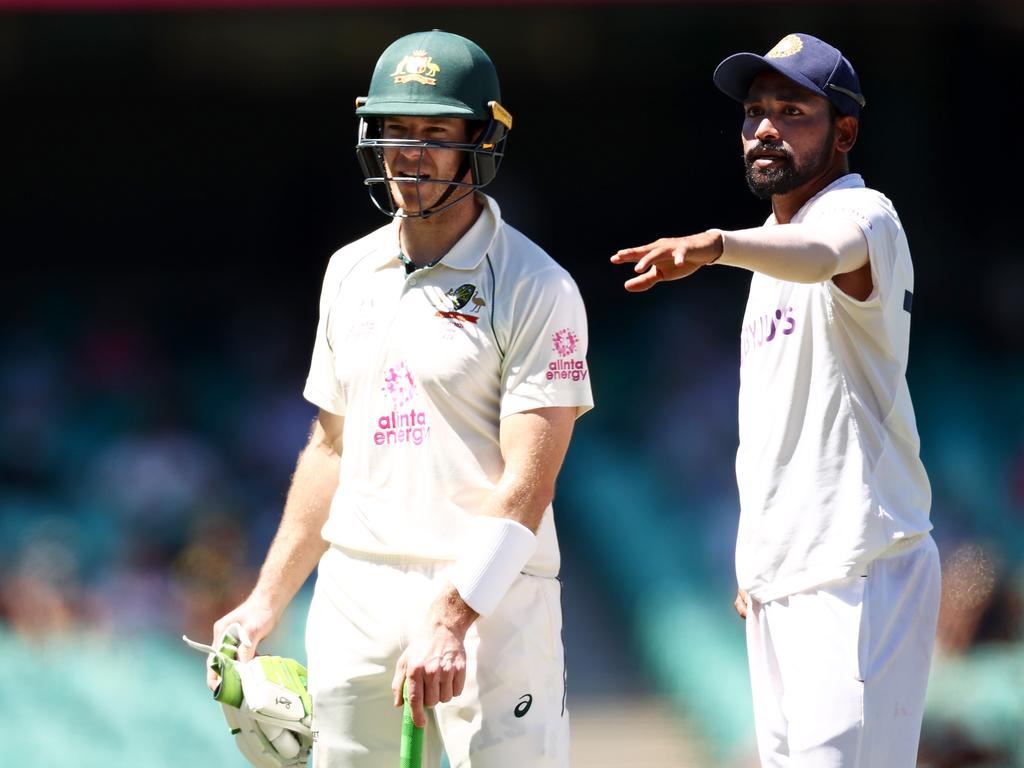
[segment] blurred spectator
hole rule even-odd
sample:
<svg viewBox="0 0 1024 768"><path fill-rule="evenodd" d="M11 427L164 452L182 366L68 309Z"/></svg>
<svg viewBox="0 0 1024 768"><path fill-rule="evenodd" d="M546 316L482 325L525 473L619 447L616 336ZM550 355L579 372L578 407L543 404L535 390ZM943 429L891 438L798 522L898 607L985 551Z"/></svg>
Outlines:
<svg viewBox="0 0 1024 768"><path fill-rule="evenodd" d="M0 615L16 633L36 642L53 635L63 634L95 620L96 608L80 580L80 559L76 549L77 527L72 521L51 515L34 522L33 528L21 543L21 548L14 558L0 583Z"/></svg>
<svg viewBox="0 0 1024 768"><path fill-rule="evenodd" d="M996 567L985 548L973 541L962 544L946 557L943 564L942 594L936 640L938 653L954 654L965 652L974 643L982 617L990 607L996 590Z"/></svg>
<svg viewBox="0 0 1024 768"><path fill-rule="evenodd" d="M172 562L173 589L181 614L180 626L183 632L194 638L206 638L216 620L244 599L256 576L252 567L247 562L248 537L241 520L225 513L212 511L194 522L188 541Z"/></svg>
<svg viewBox="0 0 1024 768"><path fill-rule="evenodd" d="M993 545L967 539L954 546L943 559L943 589L932 678L929 690L919 761L923 768L1012 768L1024 762L1024 737L1019 726L1024 716L1024 651L1022 629L1022 597L1020 577Z"/></svg>

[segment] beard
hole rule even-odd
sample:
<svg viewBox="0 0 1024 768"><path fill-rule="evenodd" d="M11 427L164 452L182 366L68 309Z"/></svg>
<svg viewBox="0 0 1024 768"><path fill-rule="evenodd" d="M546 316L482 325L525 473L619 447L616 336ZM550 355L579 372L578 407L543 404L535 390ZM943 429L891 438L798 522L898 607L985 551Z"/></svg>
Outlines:
<svg viewBox="0 0 1024 768"><path fill-rule="evenodd" d="M780 144L772 144L761 141L744 154L746 183L751 192L760 199L768 200L773 196L787 194L824 172L831 160L831 148L834 138L834 125L831 125L824 141L806 161L798 163L793 153ZM759 151L768 151L781 154L780 162L775 167L759 168L753 165Z"/></svg>
<svg viewBox="0 0 1024 768"><path fill-rule="evenodd" d="M441 203L447 204L464 196L464 191L459 189L448 192L453 182L452 177L460 179L458 171L462 171L461 181L466 182L470 177L467 160L456 170L432 167L437 176L423 176L419 163L415 168L405 168L398 172L392 170L389 164L385 164L391 198L395 205L407 213L418 214L429 211ZM400 182L393 180L397 177L406 177L417 180Z"/></svg>
<svg viewBox="0 0 1024 768"><path fill-rule="evenodd" d="M390 182L391 194L396 204L406 212L418 212L430 209L436 203L447 187L447 183L443 182L439 183L434 181L419 181L402 183Z"/></svg>

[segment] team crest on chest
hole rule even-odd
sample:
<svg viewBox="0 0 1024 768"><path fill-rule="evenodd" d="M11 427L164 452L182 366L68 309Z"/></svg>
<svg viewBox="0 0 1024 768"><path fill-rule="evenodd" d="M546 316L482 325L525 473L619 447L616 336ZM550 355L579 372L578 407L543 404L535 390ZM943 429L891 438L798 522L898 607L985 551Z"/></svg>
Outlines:
<svg viewBox="0 0 1024 768"><path fill-rule="evenodd" d="M442 294L439 301L440 306L437 310L436 316L449 319L456 325L463 327L459 321L464 321L474 324L478 322L481 310L487 306L487 301L480 293L474 284L465 283L455 287L451 288Z"/></svg>
<svg viewBox="0 0 1024 768"><path fill-rule="evenodd" d="M451 310L457 311L465 307L476 294L476 286L467 283L448 290L444 295L451 301Z"/></svg>

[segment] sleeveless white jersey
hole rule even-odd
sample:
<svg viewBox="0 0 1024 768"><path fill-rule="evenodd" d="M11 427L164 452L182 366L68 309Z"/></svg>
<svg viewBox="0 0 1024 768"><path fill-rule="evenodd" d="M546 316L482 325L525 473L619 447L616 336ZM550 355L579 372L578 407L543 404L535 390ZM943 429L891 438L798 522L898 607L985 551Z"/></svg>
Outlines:
<svg viewBox="0 0 1024 768"><path fill-rule="evenodd" d="M449 561L457 557L460 535L473 515L479 514L504 469L499 443L499 419L515 413L546 406L572 406L581 414L593 406L587 362L587 324L582 300L572 278L540 248L503 221L495 201L486 196L486 206L472 227L438 264L408 274L400 258L397 220L334 253L327 269L320 304L320 319L304 397L320 408L344 417L340 480L322 536L343 549L374 555ZM550 577L558 572L560 558L550 506L538 530L538 551L525 571Z"/></svg>
<svg viewBox="0 0 1024 768"><path fill-rule="evenodd" d="M754 273L741 333L740 440L736 464L741 509L736 555L738 585L762 603L833 580L864 572L866 565L900 540L929 531L930 486L919 456L919 439L906 378L914 271L906 238L892 203L878 192L865 188L860 175L848 174L824 189L801 208L792 223L843 220L857 223L867 240L874 288L870 297L863 303L845 294L830 280L810 285L786 282Z"/></svg>

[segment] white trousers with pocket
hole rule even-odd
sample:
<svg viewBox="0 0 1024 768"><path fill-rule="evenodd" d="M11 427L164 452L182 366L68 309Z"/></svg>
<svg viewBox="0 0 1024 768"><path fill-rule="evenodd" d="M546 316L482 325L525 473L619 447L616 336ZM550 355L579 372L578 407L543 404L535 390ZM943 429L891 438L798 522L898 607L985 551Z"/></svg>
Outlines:
<svg viewBox="0 0 1024 768"><path fill-rule="evenodd" d="M394 768L398 765L402 711L392 705L391 683L397 661L445 581L448 564L360 558L333 546L322 558L308 618L306 640L315 737L312 768ZM428 722L424 742L424 768L436 768L444 751L452 768L569 768L569 724L565 701L564 659L561 638L560 584L556 579L520 575L493 615L476 620L466 636L467 680L463 694L428 711Z"/></svg>
<svg viewBox="0 0 1024 768"><path fill-rule="evenodd" d="M916 764L926 688L936 629L940 592L940 567L937 549L929 534L870 563L863 574L822 585L817 588L761 604L753 601L747 610L746 633L759 755L764 768L913 768Z"/></svg>

